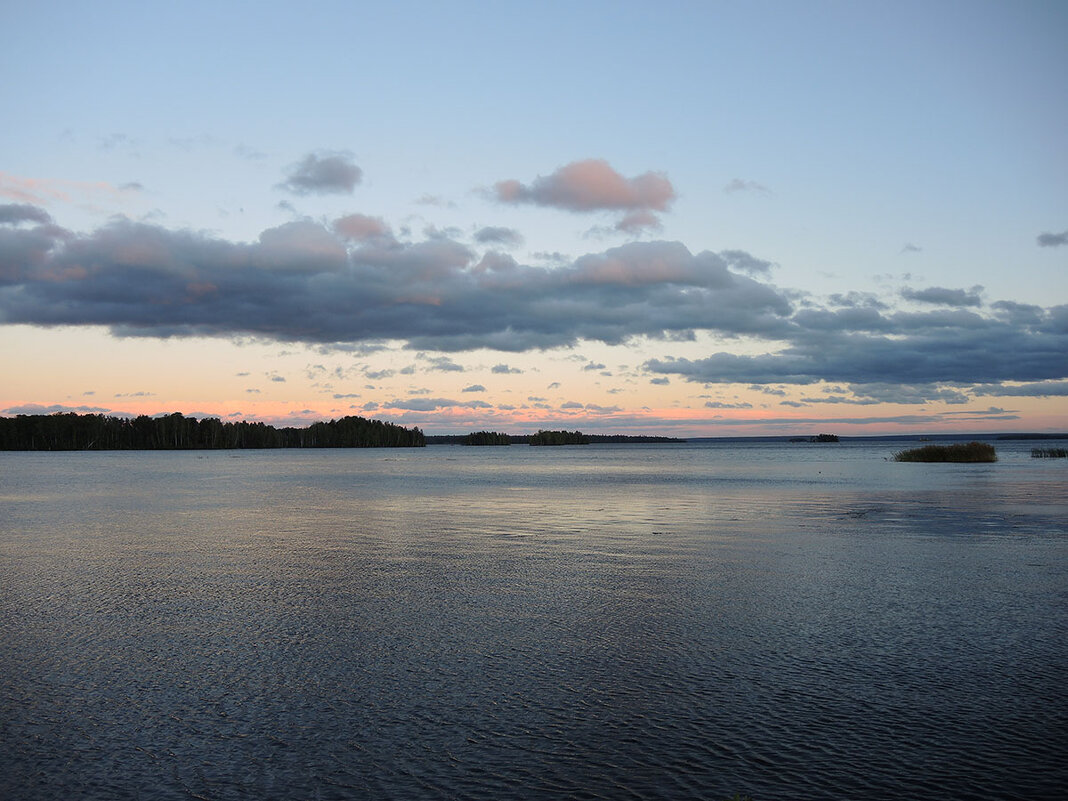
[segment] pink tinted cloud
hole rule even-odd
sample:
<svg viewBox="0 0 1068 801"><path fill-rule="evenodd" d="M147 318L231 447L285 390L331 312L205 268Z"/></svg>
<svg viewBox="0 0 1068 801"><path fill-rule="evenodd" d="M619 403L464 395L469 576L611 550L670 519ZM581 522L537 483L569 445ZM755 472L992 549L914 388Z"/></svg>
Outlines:
<svg viewBox="0 0 1068 801"><path fill-rule="evenodd" d="M382 219L361 214L351 214L336 220L332 223L333 230L339 235L347 239L358 241L387 235L390 229Z"/></svg>
<svg viewBox="0 0 1068 801"><path fill-rule="evenodd" d="M60 182L18 176L7 173L0 172L0 196L22 202L43 205L49 200L69 201L70 197L68 193L59 187Z"/></svg>
<svg viewBox="0 0 1068 801"><path fill-rule="evenodd" d="M540 176L527 186L515 179L499 181L494 187L496 198L501 202L517 204L524 203L555 207L573 211L636 211L666 211L677 196L669 179L663 173L649 172L627 179L602 159L588 159L567 164L548 176Z"/></svg>
<svg viewBox="0 0 1068 801"><path fill-rule="evenodd" d="M145 189L140 183L132 182L119 186L103 181L87 182L20 176L0 171L0 197L40 206L49 206L72 203L83 209L95 214L108 214L114 211L110 206L117 204L121 206Z"/></svg>

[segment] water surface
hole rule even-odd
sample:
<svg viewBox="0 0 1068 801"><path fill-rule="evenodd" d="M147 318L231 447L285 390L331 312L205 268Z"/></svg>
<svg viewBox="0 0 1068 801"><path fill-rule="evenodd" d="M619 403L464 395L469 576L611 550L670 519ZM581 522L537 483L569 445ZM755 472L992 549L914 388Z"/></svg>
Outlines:
<svg viewBox="0 0 1068 801"><path fill-rule="evenodd" d="M1031 459L1027 443L997 443L1000 461L990 465L900 464L885 460L900 444L848 441L839 445L763 443L253 452L0 453L0 796L25 799L506 798L715 799L746 792L758 801L812 798L1062 798L1068 778L1068 461Z"/></svg>

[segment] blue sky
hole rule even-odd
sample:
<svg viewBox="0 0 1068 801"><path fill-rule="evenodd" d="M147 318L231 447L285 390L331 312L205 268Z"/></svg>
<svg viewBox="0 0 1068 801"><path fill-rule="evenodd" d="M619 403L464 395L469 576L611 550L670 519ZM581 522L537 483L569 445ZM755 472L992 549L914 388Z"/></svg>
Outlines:
<svg viewBox="0 0 1068 801"><path fill-rule="evenodd" d="M0 130L0 244L0 368L12 378L0 395L0 413L53 408L203 413L299 421L359 412L443 431L488 426L511 430L553 426L688 433L765 433L827 421L845 431L1065 428L1068 369L1068 101L1068 7L1061 3L407 3L7 4L0 13L0 99L9 122Z"/></svg>

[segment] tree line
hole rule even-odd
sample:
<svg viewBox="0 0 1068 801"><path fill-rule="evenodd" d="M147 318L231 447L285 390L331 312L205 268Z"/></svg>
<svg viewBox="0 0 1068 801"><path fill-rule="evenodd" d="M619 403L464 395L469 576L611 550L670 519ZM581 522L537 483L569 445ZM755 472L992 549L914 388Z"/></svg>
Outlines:
<svg viewBox="0 0 1068 801"><path fill-rule="evenodd" d="M259 422L236 421L224 422L217 418L193 418L177 413L156 417L141 416L126 418L95 414L58 413L49 415L18 415L12 418L0 417L0 450L189 450L212 449L313 448L400 447L423 447L426 439L419 428L408 429L395 424L353 416L313 424L305 428L288 427L278 428Z"/></svg>
<svg viewBox="0 0 1068 801"><path fill-rule="evenodd" d="M530 445L585 445L590 443L589 437L578 431L570 432L562 430L556 431L539 430L536 434L530 436L528 440Z"/></svg>

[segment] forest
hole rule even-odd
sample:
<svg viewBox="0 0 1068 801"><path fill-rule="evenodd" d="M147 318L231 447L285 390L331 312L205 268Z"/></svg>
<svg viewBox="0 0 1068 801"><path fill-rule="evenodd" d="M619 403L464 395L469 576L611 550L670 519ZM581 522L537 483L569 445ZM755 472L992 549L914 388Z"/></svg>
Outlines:
<svg viewBox="0 0 1068 801"><path fill-rule="evenodd" d="M165 416L125 418L93 414L59 413L48 415L19 415L12 418L0 417L0 450L64 451L77 450L184 450L217 449L409 447L425 447L425 437L418 427L410 429L390 423L353 416L313 424L305 428L286 427L278 428L259 422L223 422L218 418L196 419L176 412Z"/></svg>

